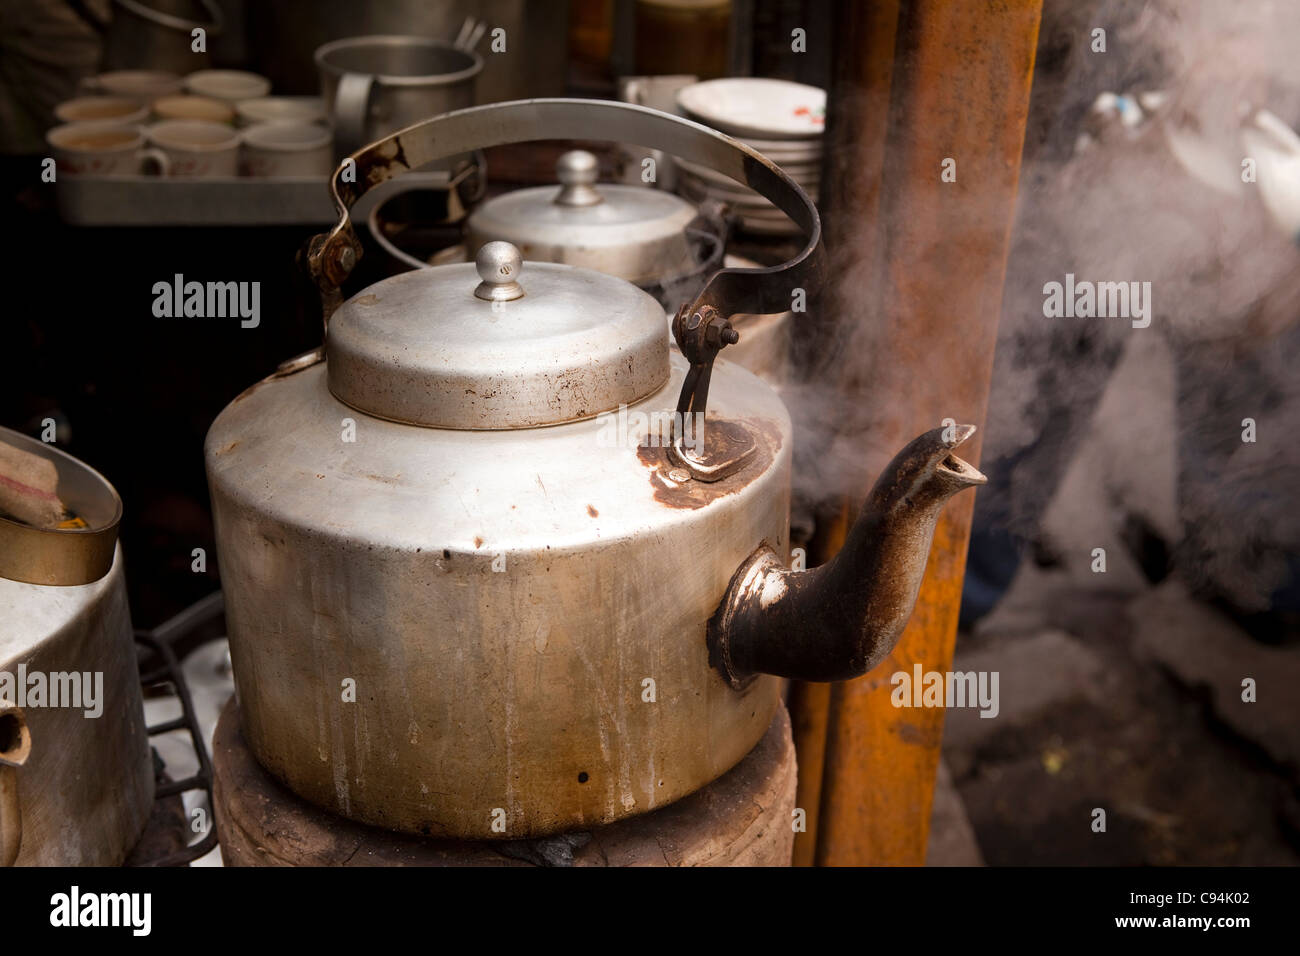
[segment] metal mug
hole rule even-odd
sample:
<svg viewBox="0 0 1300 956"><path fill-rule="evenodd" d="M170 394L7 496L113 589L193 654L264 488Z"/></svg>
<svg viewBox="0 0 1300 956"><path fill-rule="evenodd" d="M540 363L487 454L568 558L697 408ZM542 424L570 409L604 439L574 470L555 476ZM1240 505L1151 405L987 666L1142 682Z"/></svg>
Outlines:
<svg viewBox="0 0 1300 956"><path fill-rule="evenodd" d="M315 55L322 91L334 125L336 155L345 156L367 144L424 119L473 105L475 81L485 62L477 53L435 40L411 36L381 35L340 39L317 48Z"/></svg>

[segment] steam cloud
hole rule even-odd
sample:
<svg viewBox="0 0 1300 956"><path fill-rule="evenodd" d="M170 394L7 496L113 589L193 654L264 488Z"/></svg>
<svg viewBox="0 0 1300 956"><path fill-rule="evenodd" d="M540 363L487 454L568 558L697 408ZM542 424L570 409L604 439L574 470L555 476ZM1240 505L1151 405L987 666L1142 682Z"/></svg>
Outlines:
<svg viewBox="0 0 1300 956"><path fill-rule="evenodd" d="M1265 609L1300 549L1300 441L1300 249L1267 214L1255 186L1239 182L1244 149L1238 131L1251 109L1267 108L1293 127L1300 127L1300 4L1289 0L1163 0L1088 4L1047 0L1044 15L982 459L994 482L980 492L976 510L984 521L1031 541L1064 467L1088 427L1113 369L1137 336L1155 336L1175 367L1178 528L1170 529L1176 566L1195 585L1249 609ZM892 450L871 441L882 410L856 404L815 378L786 390L799 437L796 494L820 506L844 495L859 498ZM1045 318L1043 285L1067 274L1096 281L1150 281L1155 315L1150 328L1136 329L1123 319ZM1098 95L1162 91L1165 100L1131 128L1090 111ZM872 329L844 329L836 361L873 356ZM1258 443L1242 443L1242 418L1258 421ZM1091 30L1107 30L1107 53L1090 50ZM1215 189L1184 167L1180 154L1223 186ZM842 249L831 270L859 268ZM1170 396L1138 393L1132 402L1168 401ZM1125 509L1123 488L1115 487L1115 516Z"/></svg>

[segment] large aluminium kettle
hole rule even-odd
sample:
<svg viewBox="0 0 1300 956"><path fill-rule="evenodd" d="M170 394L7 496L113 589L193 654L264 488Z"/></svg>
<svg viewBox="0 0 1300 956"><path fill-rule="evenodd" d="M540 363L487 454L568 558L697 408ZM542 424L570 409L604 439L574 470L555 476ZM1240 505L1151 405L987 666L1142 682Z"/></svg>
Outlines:
<svg viewBox="0 0 1300 956"><path fill-rule="evenodd" d="M951 452L974 428L935 429L910 443L880 476L840 557L813 571L787 569L792 426L780 398L754 375L716 356L736 335L730 315L781 311L795 290L816 283L820 227L816 210L796 184L751 149L701 126L641 107L579 100L530 100L457 111L410 127L353 154L332 179L341 221L312 243L308 260L329 306L325 344L242 393L215 420L205 446L243 734L262 764L301 796L343 816L407 832L473 838L522 838L609 822L668 804L728 771L761 739L779 703L780 676L828 682L862 674L889 653L911 613L938 514L947 498L984 478ZM421 269L379 281L340 305L337 291L361 253L347 211L368 188L444 156L505 143L595 136L662 149L712 167L768 196L805 229L807 246L779 268L719 270L673 322L681 354L671 353L659 303L623 279L563 264L524 261L508 243L489 243L474 262Z"/></svg>

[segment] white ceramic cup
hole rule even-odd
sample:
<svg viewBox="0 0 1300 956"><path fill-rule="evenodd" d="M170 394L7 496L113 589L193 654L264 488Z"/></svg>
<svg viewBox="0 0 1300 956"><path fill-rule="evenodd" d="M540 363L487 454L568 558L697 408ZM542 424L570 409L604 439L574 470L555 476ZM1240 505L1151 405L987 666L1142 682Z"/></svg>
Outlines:
<svg viewBox="0 0 1300 956"><path fill-rule="evenodd" d="M235 70L201 70L188 75L184 81L186 90L193 94L233 102L249 99L264 97L270 92L271 82L266 78L251 72Z"/></svg>
<svg viewBox="0 0 1300 956"><path fill-rule="evenodd" d="M328 177L333 170L332 149L332 136L329 129L318 124L297 122L257 123L244 130L242 171L249 176L264 178L285 178Z"/></svg>
<svg viewBox="0 0 1300 956"><path fill-rule="evenodd" d="M54 114L61 123L92 122L102 122L117 125L136 125L146 122L149 114L148 108L133 98L121 96L96 95L75 98L61 103L55 107Z"/></svg>
<svg viewBox="0 0 1300 956"><path fill-rule="evenodd" d="M120 70L99 74L82 81L82 86L89 91L132 98L144 103L150 102L157 97L180 93L183 87L183 82L180 76L172 72L144 70Z"/></svg>
<svg viewBox="0 0 1300 956"><path fill-rule="evenodd" d="M165 175L170 171L170 160L164 152L147 146L144 132L139 126L123 125L101 122L79 122L54 127L45 136L54 153L56 173L80 176L136 175L151 171Z"/></svg>
<svg viewBox="0 0 1300 956"><path fill-rule="evenodd" d="M272 122L327 123L328 116L323 99L319 97L305 96L270 96L239 101L236 105L236 111L241 125L250 126L257 123Z"/></svg>
<svg viewBox="0 0 1300 956"><path fill-rule="evenodd" d="M235 177L238 173L240 134L228 125L201 120L165 120L148 127L148 137L152 144L166 154L170 163L170 175L174 177L199 178Z"/></svg>
<svg viewBox="0 0 1300 956"><path fill-rule="evenodd" d="M152 105L153 114L160 120L181 119L202 120L227 124L233 123L235 113L233 107L227 102L207 97L183 94L157 98Z"/></svg>

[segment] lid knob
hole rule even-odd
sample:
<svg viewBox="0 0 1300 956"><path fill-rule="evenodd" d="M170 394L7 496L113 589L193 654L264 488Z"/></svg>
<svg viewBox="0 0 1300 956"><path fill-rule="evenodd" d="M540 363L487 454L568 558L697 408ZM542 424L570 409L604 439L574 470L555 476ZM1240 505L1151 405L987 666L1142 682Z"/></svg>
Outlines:
<svg viewBox="0 0 1300 956"><path fill-rule="evenodd" d="M521 271L523 262L522 255L513 244L499 239L484 244L476 255L476 269L481 281L474 291L476 297L490 301L509 301L524 297L524 290L516 280Z"/></svg>
<svg viewBox="0 0 1300 956"><path fill-rule="evenodd" d="M602 202L603 198L594 187L599 175L599 164L595 154L582 150L573 150L562 154L557 161L556 174L562 188L556 196L554 202L561 205L572 206L590 206Z"/></svg>

